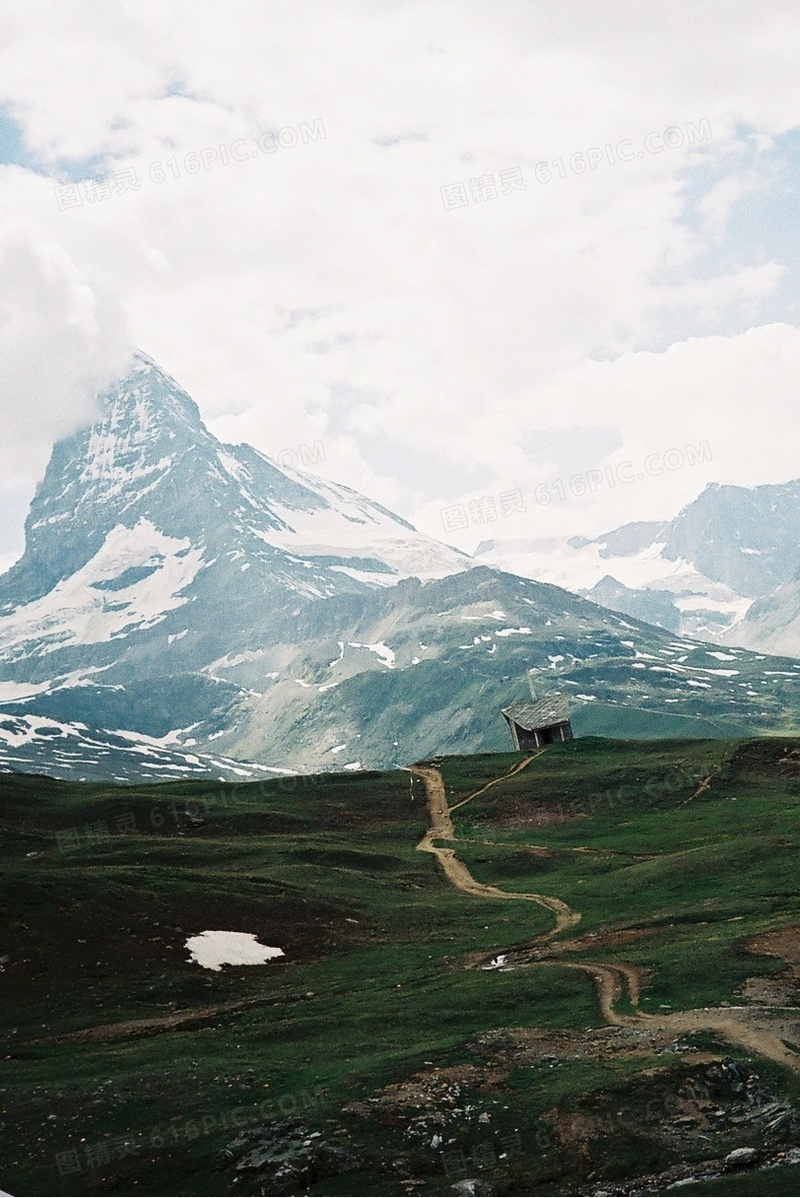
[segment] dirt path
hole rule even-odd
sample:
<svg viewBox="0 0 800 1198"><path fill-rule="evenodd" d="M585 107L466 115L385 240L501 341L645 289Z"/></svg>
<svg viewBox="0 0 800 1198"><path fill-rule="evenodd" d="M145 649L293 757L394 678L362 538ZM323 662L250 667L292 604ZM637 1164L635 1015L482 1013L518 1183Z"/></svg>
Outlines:
<svg viewBox="0 0 800 1198"><path fill-rule="evenodd" d="M615 1004L627 993L634 1007L638 1004L639 992L639 984L635 969L629 966L613 963L569 962L559 958L546 958L537 963L540 965L557 966L579 970L590 975L595 983L601 1012L606 1022L615 1026L628 1026L638 1023L642 1016L638 1013L633 1017L622 1015L615 1010Z"/></svg>
<svg viewBox="0 0 800 1198"><path fill-rule="evenodd" d="M507 773L495 778L450 807L451 812L459 808L468 802L477 797L493 786L513 776L522 770L545 750L541 749L536 753L531 755L516 763Z"/></svg>
<svg viewBox="0 0 800 1198"><path fill-rule="evenodd" d="M592 977L597 990L601 1012L606 1022L616 1026L634 1027L643 1025L678 1036L701 1031L715 1032L732 1043L784 1066L800 1074L800 1056L789 1048L777 1032L769 1027L758 1026L758 1021L764 1019L764 1012L714 1008L693 1009L667 1014L650 1014L637 1010L631 1015L622 1014L615 1009L615 1005L626 991L633 1006L638 1007L638 976L635 967L622 963L568 962L558 958L546 958L536 964L580 969Z"/></svg>
<svg viewBox="0 0 800 1198"><path fill-rule="evenodd" d="M624 962L568 961L552 954L554 945L549 955L525 962L520 968L549 966L576 969L588 974L595 984L602 1016L607 1023L622 1027L647 1026L679 1035L703 1031L715 1032L740 1047L800 1073L800 1055L790 1049L773 1028L758 1025L764 1018L764 1012L726 1008L705 1008L665 1014L650 1014L638 1010L641 973L637 966ZM435 855L448 881L464 892L481 898L532 901L554 913L555 925L549 932L536 938L533 945L544 944L562 931L577 924L582 916L558 898L540 894L512 892L476 882L453 848L436 845L437 840L457 840L450 813L467 801L526 766L532 757L520 763L515 769L485 785L450 808L447 803L445 784L439 769L427 766L410 767L411 773L421 778L425 786L430 826L416 848ZM630 1014L619 1012L615 1005L625 996L635 1010ZM480 967L489 957L475 959L474 965ZM504 954L497 950L490 955L495 959ZM711 778L702 780L707 786Z"/></svg>
<svg viewBox="0 0 800 1198"><path fill-rule="evenodd" d="M527 892L513 892L477 882L452 848L436 845L437 840L456 840L451 814L447 802L445 785L439 770L435 767L413 766L410 771L423 780L426 791L430 826L417 846L418 850L429 852L435 856L448 880L459 889L474 896L490 899L531 901L551 911L555 920L554 927L541 939L548 939L580 921L580 914L555 897ZM521 770L530 758L516 767ZM481 789L486 790L491 783Z"/></svg>
<svg viewBox="0 0 800 1198"><path fill-rule="evenodd" d="M182 1009L163 1016L148 1017L100 1025L33 1041L30 1043L58 1043L100 1041L133 1036L145 1036L207 1022L227 1013L234 1013L255 1007L304 1001L312 996L311 992L252 998L225 1003L211 1007Z"/></svg>
<svg viewBox="0 0 800 1198"><path fill-rule="evenodd" d="M740 1012L710 1008L676 1013L654 1018L659 1026L679 1034L703 1030L716 1031L725 1038L749 1051L767 1058L787 1067L795 1073L800 1073L800 1055L790 1049L776 1032L768 1028L756 1026L754 1021L758 1018L758 1013Z"/></svg>

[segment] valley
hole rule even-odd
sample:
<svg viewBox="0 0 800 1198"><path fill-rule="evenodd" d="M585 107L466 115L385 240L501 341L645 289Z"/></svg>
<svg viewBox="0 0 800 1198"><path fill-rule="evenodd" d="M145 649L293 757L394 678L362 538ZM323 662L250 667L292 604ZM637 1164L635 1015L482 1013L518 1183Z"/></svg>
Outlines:
<svg viewBox="0 0 800 1198"><path fill-rule="evenodd" d="M341 773L235 784L201 781L120 787L19 776L2 777L5 872L3 982L9 999L1 1051L14 1070L3 1077L5 1186L13 1193L443 1194L471 1178L487 1193L661 1193L672 1180L695 1178L685 1192L755 1193L762 1176L776 1193L793 1193L800 1030L800 921L795 886L800 742L792 738L622 742L589 737L548 748L530 760L508 753L442 757L405 771ZM249 933L286 954L262 965L208 970L191 961L184 942L209 928ZM66 852L63 832L129 813L128 829ZM748 1166L731 1171L724 1158L744 1147L756 1150Z"/></svg>

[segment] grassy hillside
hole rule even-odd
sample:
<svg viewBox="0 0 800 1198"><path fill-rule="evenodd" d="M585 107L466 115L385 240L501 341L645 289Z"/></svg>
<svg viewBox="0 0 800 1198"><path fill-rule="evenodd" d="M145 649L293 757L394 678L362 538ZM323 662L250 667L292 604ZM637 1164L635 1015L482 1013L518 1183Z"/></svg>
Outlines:
<svg viewBox="0 0 800 1198"><path fill-rule="evenodd" d="M800 1073L710 1028L675 1034L658 1023L663 1013L730 1006L795 1050L800 1028L789 1007L800 1006L800 903L796 896L800 799L800 740L613 742L590 737L550 748L508 779L516 753L445 759L441 766L457 840L453 847L476 881L509 891L554 895L580 915L580 922L538 948L554 917L530 900L477 898L452 887L432 855L415 850L428 825L423 781L405 772L339 774L244 785L197 783L115 788L8 775L0 778L3 878L0 1186L15 1194L443 1194L462 1177L478 1177L495 1194L580 1194L646 1173L666 1188L668 1172L753 1144L771 1161L795 1143ZM286 955L264 966L206 970L190 962L185 939L208 928L251 932ZM644 1023L609 1027L587 964L634 970ZM768 1176L774 1193L796 1193L798 1168L785 1160L776 1172L739 1174L735 1185L757 1187ZM629 1012L633 998L620 992L614 1010ZM501 953L514 968L484 968Z"/></svg>
<svg viewBox="0 0 800 1198"><path fill-rule="evenodd" d="M580 737L599 736L638 740L661 739L709 738L727 740L752 736L752 729L747 727L745 721L739 723L726 719L724 711L719 718L707 718L689 715L679 715L637 706L597 702L593 702L574 709L571 720L575 734Z"/></svg>

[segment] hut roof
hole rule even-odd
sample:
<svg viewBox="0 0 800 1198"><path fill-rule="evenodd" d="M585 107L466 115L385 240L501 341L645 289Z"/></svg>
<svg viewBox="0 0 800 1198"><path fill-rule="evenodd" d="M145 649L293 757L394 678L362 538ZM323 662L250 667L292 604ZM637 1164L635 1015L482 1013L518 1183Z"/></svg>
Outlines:
<svg viewBox="0 0 800 1198"><path fill-rule="evenodd" d="M560 696L552 696L530 703L522 703L514 704L501 710L501 714L521 728L527 731L534 731L569 721L569 715L567 701Z"/></svg>

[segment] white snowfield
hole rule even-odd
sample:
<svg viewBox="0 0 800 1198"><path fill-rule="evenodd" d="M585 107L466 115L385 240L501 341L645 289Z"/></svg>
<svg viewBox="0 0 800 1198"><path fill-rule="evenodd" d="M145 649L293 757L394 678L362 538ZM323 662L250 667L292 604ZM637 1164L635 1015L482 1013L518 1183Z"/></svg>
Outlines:
<svg viewBox="0 0 800 1198"><path fill-rule="evenodd" d="M366 566L341 564L331 568L372 585L391 586L402 578L417 577L422 580L437 579L471 568L475 563L471 558L419 531L346 486L277 463L264 458L306 489L319 497L323 504L312 509L297 509L278 503L271 505L273 513L283 522L284 528L266 530L261 534L266 542L304 558L333 557L377 560L387 566L386 570L370 570Z"/></svg>
<svg viewBox="0 0 800 1198"><path fill-rule="evenodd" d="M215 971L220 971L223 965L260 965L285 954L281 948L261 945L254 934L237 932L208 930L187 939L185 945L190 952L190 959L202 967Z"/></svg>
<svg viewBox="0 0 800 1198"><path fill-rule="evenodd" d="M707 610L730 616L731 626L744 618L753 600L741 596L724 584L712 581L685 560L671 560L663 556L665 542L656 542L634 554L626 555L601 556L604 546L602 541L575 548L560 538L525 539L494 543L476 555L475 562L539 581L553 584L575 592L589 590L608 575L631 589L670 591L674 603L684 615Z"/></svg>
<svg viewBox="0 0 800 1198"><path fill-rule="evenodd" d="M0 681L0 703L12 703L22 701L48 690L53 684L48 680L40 683L30 683L26 684L9 681Z"/></svg>
<svg viewBox="0 0 800 1198"><path fill-rule="evenodd" d="M187 598L180 593L192 583L203 563L203 549L192 545L189 539L172 538L159 531L147 520L141 518L132 529L119 524L112 529L95 555L80 569L60 582L46 595L20 607L0 620L0 657L13 660L33 654L40 656L70 644L95 644L127 636L131 630L149 628L163 620L168 612L187 603ZM152 572L124 586L113 587L118 580L124 581L125 572L139 568Z"/></svg>

